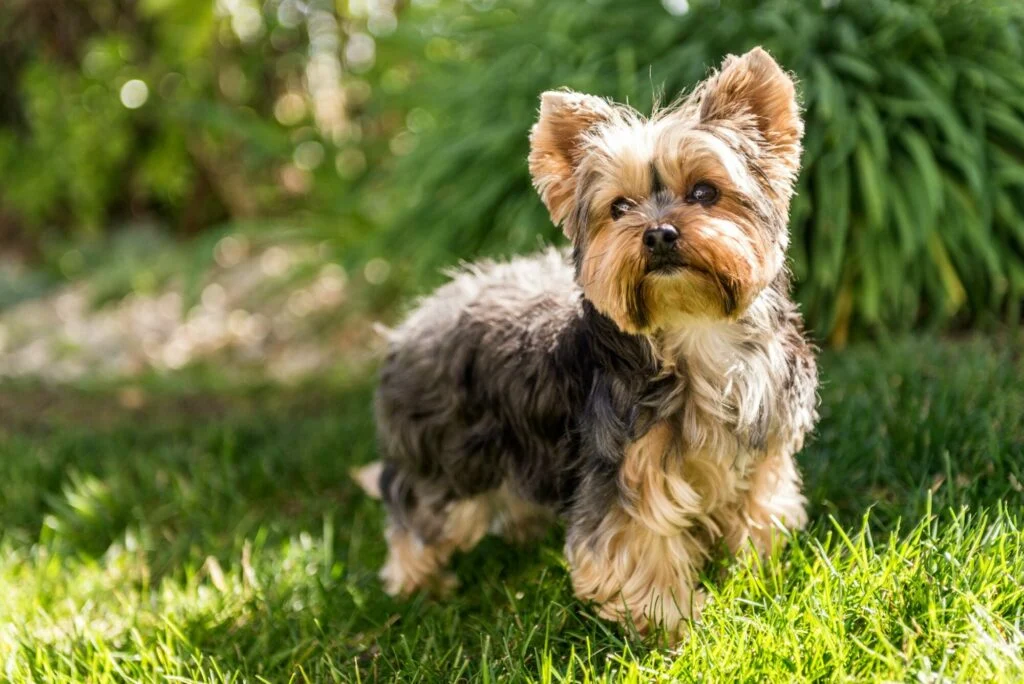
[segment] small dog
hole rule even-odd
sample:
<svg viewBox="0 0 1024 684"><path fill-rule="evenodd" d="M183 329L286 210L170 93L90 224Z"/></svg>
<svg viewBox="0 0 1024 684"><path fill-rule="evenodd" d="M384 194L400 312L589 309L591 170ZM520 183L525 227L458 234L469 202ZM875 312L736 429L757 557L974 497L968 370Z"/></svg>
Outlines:
<svg viewBox="0 0 1024 684"><path fill-rule="evenodd" d="M715 550L766 555L782 532L803 527L807 518L794 456L816 419L816 364L790 291L786 262L788 212L800 161L803 126L792 80L765 51L758 48L740 57L730 56L689 97L648 117L597 97L565 91L544 93L530 140L529 168L544 205L572 242L571 255L551 250L536 256L468 266L427 299L390 336L375 403L381 460L354 473L361 486L387 504L389 554L380 575L389 594L404 594L453 582L443 569L453 552L473 547L489 531L524 540L558 516L566 523L565 550L575 593L596 604L602 617L632 622L640 631L658 625L679 637L703 604L698 574Z"/></svg>

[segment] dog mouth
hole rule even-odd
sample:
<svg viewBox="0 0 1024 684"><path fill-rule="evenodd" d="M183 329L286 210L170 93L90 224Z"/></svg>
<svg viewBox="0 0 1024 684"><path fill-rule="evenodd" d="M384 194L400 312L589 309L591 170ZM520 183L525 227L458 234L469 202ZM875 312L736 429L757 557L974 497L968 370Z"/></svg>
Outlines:
<svg viewBox="0 0 1024 684"><path fill-rule="evenodd" d="M674 251L647 255L646 272L649 274L655 273L660 274L669 274L686 268L687 263L677 251L673 250Z"/></svg>
<svg viewBox="0 0 1024 684"><path fill-rule="evenodd" d="M717 276L715 272L701 264L677 254L661 256L652 256L648 258L645 275L663 278L668 278L686 273L700 277L721 286L721 278Z"/></svg>
<svg viewBox="0 0 1024 684"><path fill-rule="evenodd" d="M646 266L646 274L650 275L669 276L684 271L691 271L703 273L708 273L706 269L687 259L677 252L673 252L665 254L648 255Z"/></svg>

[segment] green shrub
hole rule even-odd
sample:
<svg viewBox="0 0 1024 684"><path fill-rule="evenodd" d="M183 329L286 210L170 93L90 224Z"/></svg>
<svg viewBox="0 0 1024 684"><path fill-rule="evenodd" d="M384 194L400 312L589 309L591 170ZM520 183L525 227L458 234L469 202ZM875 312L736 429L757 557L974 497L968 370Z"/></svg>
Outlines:
<svg viewBox="0 0 1024 684"><path fill-rule="evenodd" d="M103 233L122 222L155 221L178 233L195 234L223 220L314 214L341 215L336 198L366 167L379 138L388 134L387 113L366 103L376 91L377 73L369 31L388 32L395 12L350 14L346 5L328 0L147 0L97 3L92 0L3 0L0 17L0 235L35 239L45 232L78 238ZM354 64L344 48L357 34L364 44L364 62ZM309 77L314 60L320 65L319 92ZM402 54L383 54L389 64L400 63Z"/></svg>
<svg viewBox="0 0 1024 684"><path fill-rule="evenodd" d="M541 90L566 86L627 101L645 110L660 87L668 97L694 84L725 55L762 44L799 77L808 121L804 170L792 214L792 264L806 316L819 335L841 343L849 335L1006 316L1018 318L1024 280L1024 5L1016 0L776 0L695 0L677 17L655 2L537 0L502 3L497 9L436 16L425 41L427 53L415 91L416 99L438 125L420 132L417 146L387 179L402 204L389 229L369 242L369 248L398 244L414 275L429 281L438 266L460 257L530 249L556 233L531 189L526 168L527 136Z"/></svg>

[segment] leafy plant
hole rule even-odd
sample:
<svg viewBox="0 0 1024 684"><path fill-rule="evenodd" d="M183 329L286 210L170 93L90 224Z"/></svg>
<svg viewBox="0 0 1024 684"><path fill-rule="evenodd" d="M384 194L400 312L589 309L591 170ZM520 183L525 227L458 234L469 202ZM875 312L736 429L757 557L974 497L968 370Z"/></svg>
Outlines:
<svg viewBox="0 0 1024 684"><path fill-rule="evenodd" d="M799 77L807 122L803 175L792 213L792 264L806 316L819 334L841 344L848 336L1004 316L1019 320L1024 276L1024 6L1012 0L741 0L635 3L516 0L489 11L462 9L419 29L426 57L413 96L439 125L419 133L417 146L387 179L402 202L387 231L370 239L369 250L386 244L414 257L411 275L429 283L438 266L463 256L527 250L556 233L531 189L526 168L527 136L541 91L564 86L611 97L646 109L660 90L669 98L694 84L725 55L762 44Z"/></svg>
<svg viewBox="0 0 1024 684"><path fill-rule="evenodd" d="M80 238L107 232L118 223L156 221L181 234L195 234L226 219L254 219L304 212L339 215L338 192L361 174L390 126L385 110L367 107L381 70L374 67L374 32L392 32L397 21L396 8L354 9L326 0L219 0L114 0L103 4L84 0L10 0L0 12L0 174L0 237L34 239L44 232ZM389 54L389 67L401 62L402 54Z"/></svg>

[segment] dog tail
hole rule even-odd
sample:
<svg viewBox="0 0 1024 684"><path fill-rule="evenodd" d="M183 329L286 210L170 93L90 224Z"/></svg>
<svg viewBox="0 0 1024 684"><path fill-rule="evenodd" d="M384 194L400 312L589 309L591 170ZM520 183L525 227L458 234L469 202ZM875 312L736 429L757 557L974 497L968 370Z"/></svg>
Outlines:
<svg viewBox="0 0 1024 684"><path fill-rule="evenodd" d="M385 470L385 463L379 460L360 467L354 468L350 471L350 475L357 484L370 496L375 499L382 499L382 493L381 481Z"/></svg>

